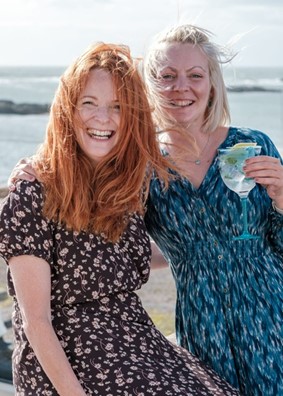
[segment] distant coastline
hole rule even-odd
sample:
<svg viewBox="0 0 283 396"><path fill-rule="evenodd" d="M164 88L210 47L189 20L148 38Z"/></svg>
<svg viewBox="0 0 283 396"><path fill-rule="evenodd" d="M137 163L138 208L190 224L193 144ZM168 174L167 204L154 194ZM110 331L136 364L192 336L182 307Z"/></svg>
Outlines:
<svg viewBox="0 0 283 396"><path fill-rule="evenodd" d="M4 187L4 192L0 192L3 197L6 193L7 180L16 163L22 158L28 157L34 154L44 139L49 117L50 105L60 82L60 77L65 70L65 66L0 67L0 187ZM233 65L223 65L223 70L225 77L225 83L228 93L229 106L231 115L231 126L245 126L265 132L273 141L280 151L283 149L283 67L240 67Z"/></svg>
<svg viewBox="0 0 283 396"><path fill-rule="evenodd" d="M21 115L34 114L41 114L48 113L50 108L49 104L27 103L16 103L10 100L0 100L0 114L17 114Z"/></svg>
<svg viewBox="0 0 283 396"><path fill-rule="evenodd" d="M274 93L279 92L277 93L283 92L283 88L281 87L267 87L256 85L236 85L232 86L228 86L227 89L228 92L234 92L238 93L245 92L272 92Z"/></svg>
<svg viewBox="0 0 283 396"><path fill-rule="evenodd" d="M21 115L36 114L42 114L49 113L50 107L50 103L39 104L41 103L30 103L28 102L16 103L12 100L0 99L0 114L17 114ZM252 92L261 92L265 93L269 92L278 93L283 92L283 88L281 85L276 87L275 86L271 87L259 85L255 84L256 85L250 84L238 84L234 85L227 85L227 91L233 93L233 92L237 93Z"/></svg>

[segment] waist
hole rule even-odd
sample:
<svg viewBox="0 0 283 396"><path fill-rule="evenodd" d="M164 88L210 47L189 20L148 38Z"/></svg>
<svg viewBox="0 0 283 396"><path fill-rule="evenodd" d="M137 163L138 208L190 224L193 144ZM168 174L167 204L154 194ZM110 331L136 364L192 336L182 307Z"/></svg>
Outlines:
<svg viewBox="0 0 283 396"><path fill-rule="evenodd" d="M269 242L264 238L260 238L256 240L243 240L221 239L216 239L212 238L210 239L197 241L188 247L187 248L183 256L184 260L188 260L207 259L208 256L212 260L217 259L219 254L237 257L256 257L258 256L272 254L273 250Z"/></svg>
<svg viewBox="0 0 283 396"><path fill-rule="evenodd" d="M60 318L62 314L68 316L85 316L83 315L92 316L97 316L104 315L117 316L121 320L135 320L139 317L148 317L137 294L133 292L119 292L121 293L107 295L91 300L83 299L77 300L72 303L66 304L53 304L51 308L53 319L57 316Z"/></svg>

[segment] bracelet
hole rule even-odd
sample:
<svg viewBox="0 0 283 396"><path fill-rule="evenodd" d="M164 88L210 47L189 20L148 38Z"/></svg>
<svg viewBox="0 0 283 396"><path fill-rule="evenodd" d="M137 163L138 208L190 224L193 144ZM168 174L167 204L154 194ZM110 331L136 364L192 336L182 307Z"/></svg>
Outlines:
<svg viewBox="0 0 283 396"><path fill-rule="evenodd" d="M280 214L283 215L283 209L281 209L277 208L274 202L275 201L272 201L272 205L274 210Z"/></svg>

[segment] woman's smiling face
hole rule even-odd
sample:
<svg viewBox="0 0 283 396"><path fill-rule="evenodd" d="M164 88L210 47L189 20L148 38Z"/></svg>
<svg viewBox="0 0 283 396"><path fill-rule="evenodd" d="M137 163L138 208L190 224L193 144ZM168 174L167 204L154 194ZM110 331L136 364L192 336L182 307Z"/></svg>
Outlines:
<svg viewBox="0 0 283 396"><path fill-rule="evenodd" d="M88 77L87 82L78 100L77 107L77 112L82 125L77 131L77 139L80 146L87 156L97 162L98 162L112 150L118 141L118 131L120 123L120 107L117 98L116 91L111 74L107 71L102 69L92 69Z"/></svg>
<svg viewBox="0 0 283 396"><path fill-rule="evenodd" d="M205 55L198 47L188 43L183 44L179 43L174 43L166 46L162 49L164 59L159 66L158 77L162 92L167 102L166 111L178 122L182 124L198 124L202 125L211 92L211 87L209 73L208 59Z"/></svg>

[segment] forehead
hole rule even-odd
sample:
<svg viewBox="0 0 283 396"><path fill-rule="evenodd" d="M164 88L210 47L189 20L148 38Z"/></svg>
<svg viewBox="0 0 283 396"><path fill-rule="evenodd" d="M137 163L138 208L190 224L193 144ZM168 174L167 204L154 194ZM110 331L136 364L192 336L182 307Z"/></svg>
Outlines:
<svg viewBox="0 0 283 396"><path fill-rule="evenodd" d="M208 70L208 61L207 57L199 47L190 43L172 43L170 44L164 44L160 49L160 53L161 55L159 64L160 68L170 67L176 69L183 68L187 69L198 66Z"/></svg>
<svg viewBox="0 0 283 396"><path fill-rule="evenodd" d="M108 86L113 86L113 79L110 73L106 70L98 68L96 68L91 70L90 69L87 80L86 85L90 85L90 84L94 85L99 84L104 84Z"/></svg>
<svg viewBox="0 0 283 396"><path fill-rule="evenodd" d="M84 88L82 94L87 95L93 93L100 96L110 96L112 97L116 95L116 91L114 83L113 78L109 71L103 69L95 68L90 71Z"/></svg>

